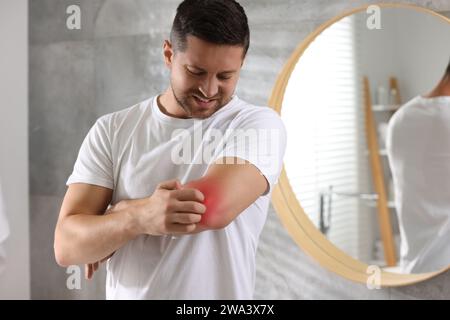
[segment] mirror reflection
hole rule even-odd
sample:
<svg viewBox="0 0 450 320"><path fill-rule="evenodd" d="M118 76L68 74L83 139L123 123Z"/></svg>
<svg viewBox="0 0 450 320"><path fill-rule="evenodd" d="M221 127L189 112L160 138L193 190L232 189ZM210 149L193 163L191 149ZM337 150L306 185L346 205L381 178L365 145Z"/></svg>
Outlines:
<svg viewBox="0 0 450 320"><path fill-rule="evenodd" d="M283 101L281 115L290 137L285 158L285 167L290 184L304 210L319 230L336 246L351 256L369 264L379 265L392 272L417 273L436 271L450 264L450 99L450 71L449 67L450 49L450 24L443 17L414 9L381 7L377 18L365 10L343 18L322 32L308 47L300 58L289 80Z"/></svg>

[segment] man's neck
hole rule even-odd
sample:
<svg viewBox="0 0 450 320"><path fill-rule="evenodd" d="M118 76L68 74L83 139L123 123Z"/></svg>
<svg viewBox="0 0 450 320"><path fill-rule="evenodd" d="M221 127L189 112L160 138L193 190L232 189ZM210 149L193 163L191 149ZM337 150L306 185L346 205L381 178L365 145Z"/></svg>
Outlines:
<svg viewBox="0 0 450 320"><path fill-rule="evenodd" d="M166 115L174 118L187 119L189 118L184 110L179 106L178 107L178 103L173 95L171 88L167 88L166 91L157 97L157 102L158 106L162 113L166 114Z"/></svg>
<svg viewBox="0 0 450 320"><path fill-rule="evenodd" d="M440 81L440 83L428 94L423 96L426 98L431 98L443 96L450 96L450 75L449 75L445 77Z"/></svg>

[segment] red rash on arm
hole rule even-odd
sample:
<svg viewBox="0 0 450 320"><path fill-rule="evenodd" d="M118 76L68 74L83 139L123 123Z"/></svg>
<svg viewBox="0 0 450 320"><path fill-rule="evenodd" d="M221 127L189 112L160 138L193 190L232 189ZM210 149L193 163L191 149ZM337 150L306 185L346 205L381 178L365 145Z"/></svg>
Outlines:
<svg viewBox="0 0 450 320"><path fill-rule="evenodd" d="M205 213L203 213L202 218L199 224L205 227L213 228L216 226L220 226L221 220L221 216L220 212L222 208L221 207L221 195L218 183L211 179L202 179L200 180L192 181L183 186L183 188L193 188L197 189L203 193L204 197L203 203L206 207Z"/></svg>
<svg viewBox="0 0 450 320"><path fill-rule="evenodd" d="M202 216L201 220L196 226L194 233L200 232L206 230L216 230L224 228L234 221L239 214L257 200L258 197L262 195L268 186L266 179L255 166L247 162L240 164L229 164L221 162L210 166L206 175L197 180L186 183L182 188L193 188L198 190L203 193L204 197L203 203L206 207L206 211ZM225 158L234 161L237 158Z"/></svg>

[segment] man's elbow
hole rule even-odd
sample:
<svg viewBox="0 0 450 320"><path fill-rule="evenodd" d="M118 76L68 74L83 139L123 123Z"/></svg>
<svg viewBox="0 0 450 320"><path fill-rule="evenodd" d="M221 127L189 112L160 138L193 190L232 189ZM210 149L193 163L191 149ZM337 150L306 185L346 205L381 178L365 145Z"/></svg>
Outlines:
<svg viewBox="0 0 450 320"><path fill-rule="evenodd" d="M69 252L70 251L65 248L63 239L62 238L61 231L57 225L55 232L54 243L54 253L56 262L59 266L63 267L67 267L73 264L70 260Z"/></svg>
<svg viewBox="0 0 450 320"><path fill-rule="evenodd" d="M201 221L200 223L205 229L210 230L219 230L224 228L229 224L227 224L220 220L220 221L215 220L213 221L205 220L207 221Z"/></svg>
<svg viewBox="0 0 450 320"><path fill-rule="evenodd" d="M55 259L57 263L60 267L67 267L71 265L68 258L63 252L59 251L55 248Z"/></svg>
<svg viewBox="0 0 450 320"><path fill-rule="evenodd" d="M220 189L220 184L208 179L202 179L190 182L184 187L198 189L204 196L203 204L206 206L206 210L203 214L200 223L203 228L211 230L217 230L222 229L229 225L233 220L232 208L223 193L224 191Z"/></svg>
<svg viewBox="0 0 450 320"><path fill-rule="evenodd" d="M56 262L59 266L63 267L67 267L71 265L69 257L67 255L63 249L55 242L54 247L54 253Z"/></svg>
<svg viewBox="0 0 450 320"><path fill-rule="evenodd" d="M230 216L229 211L221 210L209 210L207 206L207 210L202 217L200 224L204 226L207 229L214 230L218 230L223 229L229 225L233 220Z"/></svg>

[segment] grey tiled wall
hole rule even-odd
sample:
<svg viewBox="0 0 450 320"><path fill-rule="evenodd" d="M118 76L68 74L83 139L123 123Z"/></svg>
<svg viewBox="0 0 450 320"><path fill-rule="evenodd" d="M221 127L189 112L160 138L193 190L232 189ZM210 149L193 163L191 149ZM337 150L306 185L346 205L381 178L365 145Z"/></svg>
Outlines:
<svg viewBox="0 0 450 320"><path fill-rule="evenodd" d="M67 273L54 262L52 236L60 204L65 191L65 181L70 173L82 140L90 127L100 115L124 108L162 91L168 85L168 73L164 66L161 51L163 38L167 37L178 1L146 0L30 0L30 115L29 124L30 140L31 248L31 297L41 299L70 298L102 299L104 295L104 269L92 281L82 283L82 290L66 290ZM255 298L268 299L364 298L375 299L421 298L434 299L450 298L450 272L422 284L396 289L368 290L365 286L350 282L323 269L303 253L288 236L272 208L261 238L257 256L257 281ZM260 1L241 0L249 17L251 32L251 47L241 75L237 93L243 98L255 104L266 104L277 75L285 61L298 43L323 22L344 11L373 1L284 0ZM80 5L82 12L82 30L70 31L65 26L66 8L72 4ZM438 11L450 10L449 0L431 0L427 1L402 1L423 5Z"/></svg>

